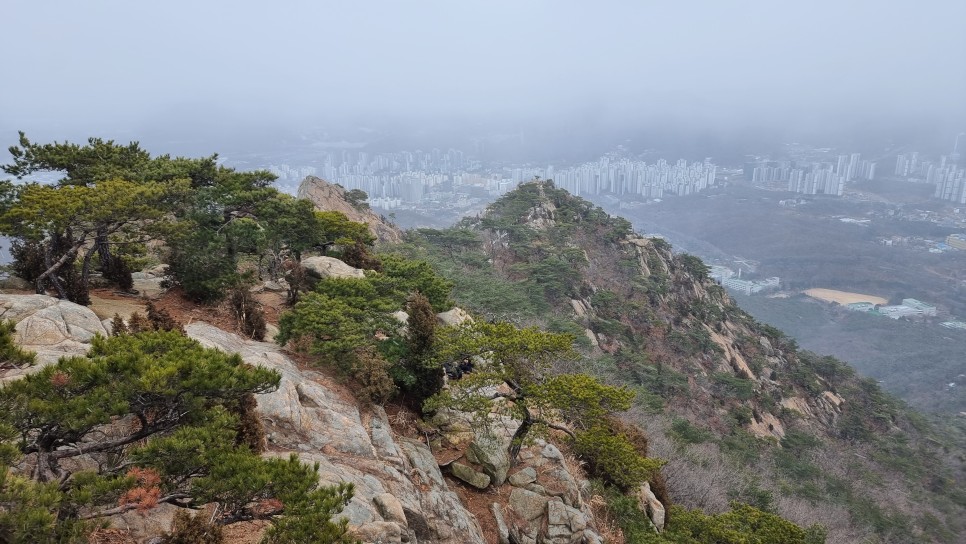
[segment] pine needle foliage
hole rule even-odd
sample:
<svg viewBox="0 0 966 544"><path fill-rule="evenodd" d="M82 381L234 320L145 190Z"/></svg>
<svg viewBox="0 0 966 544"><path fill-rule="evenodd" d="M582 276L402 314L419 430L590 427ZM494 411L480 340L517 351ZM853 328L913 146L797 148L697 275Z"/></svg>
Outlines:
<svg viewBox="0 0 966 544"><path fill-rule="evenodd" d="M0 369L9 368L21 368L32 365L35 359L35 355L22 349L14 343L13 337L15 333L16 324L12 321L0 321Z"/></svg>
<svg viewBox="0 0 966 544"><path fill-rule="evenodd" d="M243 364L242 358L205 347L175 331L161 331L94 338L87 356L65 358L0 389L0 542L82 543L101 517L130 510L146 511L163 502L184 507L216 502L215 525L265 518L277 523L268 532L276 542L348 543L346 522L332 519L351 497L353 486L319 487L318 468L303 464L294 456L288 459L262 459L251 445L262 441L237 415L253 417L254 396L277 389L280 377L275 371ZM9 471L18 458L27 457L23 466L34 467L28 475ZM95 462L96 469L76 470L78 455ZM10 328L0 328L0 346L11 334ZM181 537L199 528L185 522ZM199 540L172 540L216 542L214 533Z"/></svg>

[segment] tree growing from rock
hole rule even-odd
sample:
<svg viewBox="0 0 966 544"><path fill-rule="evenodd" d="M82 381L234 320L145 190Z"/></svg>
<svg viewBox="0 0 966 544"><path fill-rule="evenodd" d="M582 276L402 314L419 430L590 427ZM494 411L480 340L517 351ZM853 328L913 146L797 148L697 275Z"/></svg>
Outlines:
<svg viewBox="0 0 966 544"><path fill-rule="evenodd" d="M349 220L345 214L337 211L316 211L315 216L318 223L318 240L317 245L324 255L329 248L334 245L348 246L356 243L360 243L366 246L372 246L376 239L371 232L366 224Z"/></svg>
<svg viewBox="0 0 966 544"><path fill-rule="evenodd" d="M423 408L429 411L448 408L475 414L483 423L494 410L508 415L521 422L512 438L509 451L511 459L515 459L527 438L535 431L556 429L576 437L576 431L589 428L599 419L612 412L628 409L633 393L624 388L606 386L590 376L552 373L555 363L576 357L573 336L542 331L534 327L518 328L511 324L477 321L460 326L440 329L435 356L438 363L474 359L480 361L471 372L428 400Z"/></svg>
<svg viewBox="0 0 966 544"><path fill-rule="evenodd" d="M13 338L15 331L16 324L11 321L0 321L0 371L12 368L21 368L29 366L33 364L35 360L35 355L22 349L14 343Z"/></svg>
<svg viewBox="0 0 966 544"><path fill-rule="evenodd" d="M330 520L351 497L352 487L319 488L316 467L301 464L297 459L262 459L246 445L236 413L251 408L251 395L274 391L280 379L275 371L244 365L240 357L206 348L174 331L95 338L88 356L63 359L0 390L0 542L86 542L86 534L105 516L136 510L149 510L161 502L193 510L210 503L217 504L213 518L218 525L257 518L275 521L266 538L269 542L348 542L345 523Z"/></svg>

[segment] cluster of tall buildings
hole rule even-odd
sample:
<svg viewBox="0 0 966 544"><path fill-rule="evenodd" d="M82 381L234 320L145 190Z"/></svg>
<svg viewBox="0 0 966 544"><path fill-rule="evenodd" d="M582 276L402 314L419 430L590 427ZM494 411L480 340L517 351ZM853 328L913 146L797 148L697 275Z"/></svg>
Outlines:
<svg viewBox="0 0 966 544"><path fill-rule="evenodd" d="M955 158L959 156L954 152L954 156L941 156L939 162L924 159L918 152L904 153L897 156L895 175L904 179L932 184L936 186L934 197L960 204L966 204L966 169L960 168L955 162Z"/></svg>
<svg viewBox="0 0 966 544"><path fill-rule="evenodd" d="M508 192L520 183L537 177L554 180L557 185L573 193L586 196L603 194L630 195L646 198L661 198L666 194L685 195L698 192L714 184L717 167L708 160L690 163L682 159L671 164L663 159L651 164L623 157L616 153L607 155L596 161L566 168L518 166L484 169L479 161L468 158L462 151L434 149L428 152L421 151L374 154L357 150L328 151L319 156L319 166L293 167L286 165L272 165L268 168L281 178L282 182L301 179L308 175L316 175L349 189L360 189L369 194L372 205L385 208L395 208L450 196L458 199L458 193L467 193L471 187L495 197Z"/></svg>
<svg viewBox="0 0 966 544"><path fill-rule="evenodd" d="M374 204L381 203L388 207L397 207L403 203L417 203L422 201L428 193L437 190L440 186L459 179L459 174L480 169L480 163L467 158L463 151L454 149L442 150L435 148L429 151L385 153L374 153L358 150L343 150L322 152L318 158L315 166L292 167L288 165L271 165L268 169L280 177L281 181L297 182L309 175L317 175L328 181L339 184L348 189L360 189L368 193Z"/></svg>
<svg viewBox="0 0 966 544"><path fill-rule="evenodd" d="M646 198L661 198L667 193L678 195L686 195L695 193L705 189L714 184L717 166L708 159L702 162L689 162L683 159L679 160L672 164L662 159L652 164L635 160L605 156L600 160L561 170L554 170L552 166L547 168L546 177L553 179L556 185L578 195L598 195L604 193L610 193L616 195L634 195Z"/></svg>
<svg viewBox="0 0 966 544"><path fill-rule="evenodd" d="M744 163L744 177L754 182L775 182L786 183L788 191L804 194L821 194L842 196L846 182L857 180L873 180L876 174L876 162L863 160L858 152L847 155L839 155L836 162L770 161Z"/></svg>

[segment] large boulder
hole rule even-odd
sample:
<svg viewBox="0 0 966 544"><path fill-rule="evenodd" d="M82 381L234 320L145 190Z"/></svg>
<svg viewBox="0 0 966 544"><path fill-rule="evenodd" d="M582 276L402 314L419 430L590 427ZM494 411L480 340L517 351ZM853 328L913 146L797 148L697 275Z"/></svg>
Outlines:
<svg viewBox="0 0 966 544"><path fill-rule="evenodd" d="M663 504L657 498L651 489L649 482L644 482L640 487L637 494L640 509L647 513L648 517L658 531L663 531L666 517L666 510Z"/></svg>
<svg viewBox="0 0 966 544"><path fill-rule="evenodd" d="M480 472L467 465L457 462L450 463L450 471L455 477L479 489L484 489L489 486L491 479L488 475Z"/></svg>
<svg viewBox="0 0 966 544"><path fill-rule="evenodd" d="M446 326L458 326L464 323L473 321L473 318L464 310L458 307L454 307L454 308L445 312L438 313L437 316L438 324Z"/></svg>
<svg viewBox="0 0 966 544"><path fill-rule="evenodd" d="M522 520L533 521L538 519L544 515L549 499L545 496L534 492L519 488L513 488L510 495L508 505Z"/></svg>
<svg viewBox="0 0 966 544"><path fill-rule="evenodd" d="M162 503L146 512L131 510L121 514L109 517L111 527L126 531L129 539L124 542L135 542L139 544L146 544L152 542L161 534L171 531L175 514L182 508L166 503Z"/></svg>
<svg viewBox="0 0 966 544"><path fill-rule="evenodd" d="M205 346L240 355L247 363L276 370L282 377L279 387L275 392L256 396L260 416L272 422L275 432L267 434L270 442L281 443L304 451L330 448L343 453L372 457L375 452L357 407L312 378L319 377L316 373L299 369L276 345L263 342L251 342L207 323L196 321L184 327L187 335Z"/></svg>
<svg viewBox="0 0 966 544"><path fill-rule="evenodd" d="M509 483L514 486L519 487L524 487L529 484L534 483L537 479L537 474L535 468L531 467L527 467L509 476Z"/></svg>
<svg viewBox="0 0 966 544"><path fill-rule="evenodd" d="M19 291L33 291L35 286L18 276L8 275L5 277L0 278L0 289L4 290Z"/></svg>
<svg viewBox="0 0 966 544"><path fill-rule="evenodd" d="M336 258L324 256L305 257L301 262L307 273L314 278L318 279L333 278L365 278L363 270L355 268Z"/></svg>
<svg viewBox="0 0 966 544"><path fill-rule="evenodd" d="M483 470L490 478L494 486L500 486L506 481L508 472L511 465L508 450L511 439L502 433L482 431L477 433L466 454L467 459L481 466Z"/></svg>
<svg viewBox="0 0 966 544"><path fill-rule="evenodd" d="M24 369L10 371L3 378L8 379L36 371L44 366L57 361L60 357L84 355L87 351L93 338L97 335L108 336L107 331L96 314L89 308L67 301L40 294L23 295L0 294L0 320L11 320L16 322L14 341L24 349L35 352L37 356L35 365Z"/></svg>

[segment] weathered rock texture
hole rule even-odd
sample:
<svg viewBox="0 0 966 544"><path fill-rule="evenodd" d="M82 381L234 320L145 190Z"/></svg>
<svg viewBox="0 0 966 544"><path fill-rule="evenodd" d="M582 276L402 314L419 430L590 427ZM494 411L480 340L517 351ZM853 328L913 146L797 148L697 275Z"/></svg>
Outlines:
<svg viewBox="0 0 966 544"><path fill-rule="evenodd" d="M186 326L186 334L205 346L240 355L246 363L274 369L283 376L277 391L257 397L259 413L266 430L270 455L286 457L295 452L304 462L320 464L320 482L327 486L350 481L355 489L353 498L343 512L357 538L366 543L397 543L484 544L485 540L476 517L466 509L441 472L438 460L424 443L395 436L383 409L360 410L354 399L331 384L324 375L297 366L277 345L247 340L203 322L194 322ZM569 470L559 449L541 440L521 452L519 464L511 466L506 450L515 427L514 421L499 417L486 429L473 428L465 414L450 413L447 435L465 436L466 454L457 462L448 463L450 472L475 488L509 485L508 497L482 514L495 516L501 542L544 543L601 542L584 495L585 483ZM44 365L62 356L84 354L95 334L107 335L104 326L91 309L42 295L0 295L0 318L17 321L17 343L38 353ZM166 506L144 517L117 516L110 521L115 527L127 529L142 543L170 528L172 513Z"/></svg>
<svg viewBox="0 0 966 544"><path fill-rule="evenodd" d="M384 412L378 408L372 413L362 413L352 400L324 385L325 379L315 371L299 369L276 345L246 340L202 322L195 322L186 327L187 334L204 345L241 355L247 364L267 366L281 373L282 379L278 391L258 397L258 409L265 425L272 455L287 456L293 452L306 462L319 462L320 478L325 485L351 481L355 487L354 497L343 512L358 537L365 542L394 543L398 542L469 543L484 543L484 538L476 518L464 508L456 494L449 489L430 450L420 442L394 436Z"/></svg>
<svg viewBox="0 0 966 544"><path fill-rule="evenodd" d="M402 234L400 230L386 221L370 209L358 209L352 206L345 198L346 191L341 187L314 176L309 176L302 181L297 192L297 196L311 201L319 211L337 211L344 214L353 221L366 223L375 237L381 242L395 243L402 241Z"/></svg>
<svg viewBox="0 0 966 544"><path fill-rule="evenodd" d="M36 371L44 366L54 362L62 356L73 356L85 354L93 337L98 334L107 337L107 332L96 314L88 308L71 302L43 295L22 295L0 294L0 320L12 320L16 322L16 334L14 341L20 346L37 354L36 364L25 369L9 371L3 378L7 379Z"/></svg>
<svg viewBox="0 0 966 544"><path fill-rule="evenodd" d="M449 472L455 477L476 488L501 488L498 492L487 491L494 499L485 515L491 515L499 533L497 541L536 544L602 543L594 517L586 501L589 497L589 483L569 467L562 452L554 445L538 439L533 444L522 449L516 463L511 463L507 449L519 422L494 415L485 427L471 425L468 415L442 410L433 421L443 430L445 441L453 445L463 444L464 454L449 464Z"/></svg>
<svg viewBox="0 0 966 544"><path fill-rule="evenodd" d="M522 451L519 464L515 466L508 480L511 489L506 507L493 504L493 511L503 510L497 520L497 526L503 524L507 533L500 535L501 540L523 543L569 544L574 543L595 544L604 542L596 528L596 522L585 499L589 485L586 481L578 480L568 467L561 452L554 445L538 440L536 444Z"/></svg>
<svg viewBox="0 0 966 544"><path fill-rule="evenodd" d="M355 268L336 258L324 256L314 256L305 258L300 262L311 277L318 279L333 278L363 278L364 274L363 270Z"/></svg>
<svg viewBox="0 0 966 544"><path fill-rule="evenodd" d="M473 318L464 310L458 307L455 307L445 312L437 313L437 319L440 324L446 326L458 326L464 323L473 321Z"/></svg>

